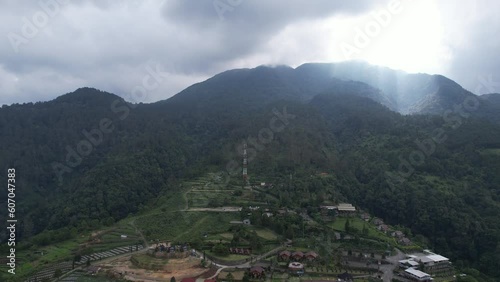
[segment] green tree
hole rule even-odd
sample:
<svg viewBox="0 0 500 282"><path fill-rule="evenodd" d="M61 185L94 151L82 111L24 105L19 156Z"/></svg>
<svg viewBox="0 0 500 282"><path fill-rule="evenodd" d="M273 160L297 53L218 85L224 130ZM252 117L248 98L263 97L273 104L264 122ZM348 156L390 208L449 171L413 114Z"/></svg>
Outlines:
<svg viewBox="0 0 500 282"><path fill-rule="evenodd" d="M78 253L74 256L73 261L78 262L80 261L82 257L81 254Z"/></svg>
<svg viewBox="0 0 500 282"><path fill-rule="evenodd" d="M345 232L349 233L351 230L350 224L350 220L348 218L345 223L344 228Z"/></svg>
<svg viewBox="0 0 500 282"><path fill-rule="evenodd" d="M225 256L229 254L229 252L228 247L223 244L219 243L215 245L214 246L212 249L213 252L218 255Z"/></svg>
<svg viewBox="0 0 500 282"><path fill-rule="evenodd" d="M366 236L369 235L369 230L366 225L365 223L363 226L362 232L363 234L364 235Z"/></svg>
<svg viewBox="0 0 500 282"><path fill-rule="evenodd" d="M250 282L250 280L248 272L245 272L242 279L242 282Z"/></svg>

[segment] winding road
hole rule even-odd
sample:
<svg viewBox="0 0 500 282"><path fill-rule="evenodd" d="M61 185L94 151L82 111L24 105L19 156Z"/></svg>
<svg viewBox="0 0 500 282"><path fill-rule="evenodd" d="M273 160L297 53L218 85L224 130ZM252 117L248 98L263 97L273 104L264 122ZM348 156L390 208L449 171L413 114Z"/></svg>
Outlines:
<svg viewBox="0 0 500 282"><path fill-rule="evenodd" d="M222 270L226 268L247 268L251 267L251 264L253 260L255 262L278 252L285 248L282 246L280 246L268 252L253 258L252 261L237 265L230 266L224 265L219 264L212 262L212 264L218 267L220 267L219 268L215 274L209 278L207 279L212 279L216 277L217 277Z"/></svg>

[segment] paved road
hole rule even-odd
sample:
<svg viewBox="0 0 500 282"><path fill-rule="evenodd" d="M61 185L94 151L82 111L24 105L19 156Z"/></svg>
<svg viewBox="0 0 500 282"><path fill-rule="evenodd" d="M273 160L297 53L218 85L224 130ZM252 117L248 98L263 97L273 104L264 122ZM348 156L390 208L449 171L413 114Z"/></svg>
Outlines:
<svg viewBox="0 0 500 282"><path fill-rule="evenodd" d="M251 267L251 262L247 262L243 264L231 266L223 265L212 262L215 266L219 267L219 268L216 273L211 277L206 279L212 279L216 277L223 269L228 268L247 268ZM264 254L254 257L252 261L256 262L263 258L267 257L274 254L278 252L284 248L283 246L280 246Z"/></svg>
<svg viewBox="0 0 500 282"><path fill-rule="evenodd" d="M396 247L396 250L397 254L393 256L387 257L386 261L387 259L391 264L382 265L381 264L380 269L383 273L382 278L384 282L386 281L391 282L394 276L393 273L394 270L398 265L399 260L402 260L406 258L406 255L398 249Z"/></svg>

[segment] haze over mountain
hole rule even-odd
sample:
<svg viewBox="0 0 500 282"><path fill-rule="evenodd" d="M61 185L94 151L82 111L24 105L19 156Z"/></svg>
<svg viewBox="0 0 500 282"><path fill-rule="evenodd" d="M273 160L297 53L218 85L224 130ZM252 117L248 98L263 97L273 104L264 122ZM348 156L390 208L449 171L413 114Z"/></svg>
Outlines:
<svg viewBox="0 0 500 282"><path fill-rule="evenodd" d="M325 198L347 200L394 224L406 225L414 234L420 234L431 247L459 261L461 265L475 267L492 275L498 274L500 227L499 152L500 146L500 94L476 96L441 75L411 74L361 63L335 64L305 64L296 68L284 66L229 70L187 88L170 99L150 104L130 104L118 96L90 88L82 88L48 102L7 106L0 108L0 168L5 169L14 166L18 175L18 214L23 223L18 236L40 245L69 236L71 229L86 230L110 224L154 205L155 197L176 191L178 180L191 178L209 172L221 171L231 176L232 182L240 183L241 143L246 139L252 156L249 167L253 178L260 179L294 176L294 185L283 192L283 204L296 202L310 208L320 204L316 198L303 199L302 190L312 176L320 172L330 173L333 181L320 185ZM415 162L411 154L416 150L422 152L423 161ZM411 174L401 167L410 163ZM484 261L497 261L496 265Z"/></svg>
<svg viewBox="0 0 500 282"><path fill-rule="evenodd" d="M366 97L382 104L392 110L404 114L442 114L449 110L454 110L455 106L465 103L470 103L477 115L483 115L489 118L496 119L495 110L499 109L497 103L486 103L487 96L480 98L453 81L441 75L415 74L410 74L384 67L375 66L362 62L346 62L342 63L310 63L302 65L294 69L286 66L272 67L261 66L253 69L242 69L226 71L207 80L189 87L167 101L174 103L181 101L185 103L194 103L207 108L228 92L232 93L231 98L236 104L240 103L246 107L254 101L272 101L282 99L291 99L299 101L307 101L316 95L326 91L332 93L339 92ZM486 112L476 111L480 103ZM496 94L491 94L490 100L495 100Z"/></svg>

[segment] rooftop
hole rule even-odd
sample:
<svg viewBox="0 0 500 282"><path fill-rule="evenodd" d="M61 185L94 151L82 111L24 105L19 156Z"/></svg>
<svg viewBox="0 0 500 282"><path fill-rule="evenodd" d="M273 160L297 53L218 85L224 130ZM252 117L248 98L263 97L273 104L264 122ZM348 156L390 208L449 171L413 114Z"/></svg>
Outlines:
<svg viewBox="0 0 500 282"><path fill-rule="evenodd" d="M435 261L430 258L426 256L421 256L423 257L418 257L417 260L421 261L423 263L433 262Z"/></svg>
<svg viewBox="0 0 500 282"><path fill-rule="evenodd" d="M318 257L318 254L317 253L313 251L308 251L310 252L305 253L305 257L306 256Z"/></svg>
<svg viewBox="0 0 500 282"><path fill-rule="evenodd" d="M399 263L406 264L413 266L419 266L419 263L411 259L408 259L404 260L400 260Z"/></svg>
<svg viewBox="0 0 500 282"><path fill-rule="evenodd" d="M420 262L427 263L432 262L434 263L449 262L449 259L443 256L437 254L431 253L427 254L423 253L417 253L407 256L417 261L422 261Z"/></svg>
<svg viewBox="0 0 500 282"><path fill-rule="evenodd" d="M340 211L356 211L356 208L350 204L344 203L342 203L338 205L337 209Z"/></svg>
<svg viewBox="0 0 500 282"><path fill-rule="evenodd" d="M430 275L426 273L416 269L410 268L406 269L405 272L406 272L413 275L414 276L420 278L430 277Z"/></svg>
<svg viewBox="0 0 500 282"><path fill-rule="evenodd" d="M428 255L427 258L428 258L435 262L440 262L449 261L449 259L445 257L440 255L435 254L433 255Z"/></svg>
<svg viewBox="0 0 500 282"><path fill-rule="evenodd" d="M259 266L253 266L250 270L250 272L254 272L263 273L265 271L263 267Z"/></svg>
<svg viewBox="0 0 500 282"><path fill-rule="evenodd" d="M300 263L296 262L292 262L289 264L289 268L294 269L303 269L304 267L304 265Z"/></svg>

